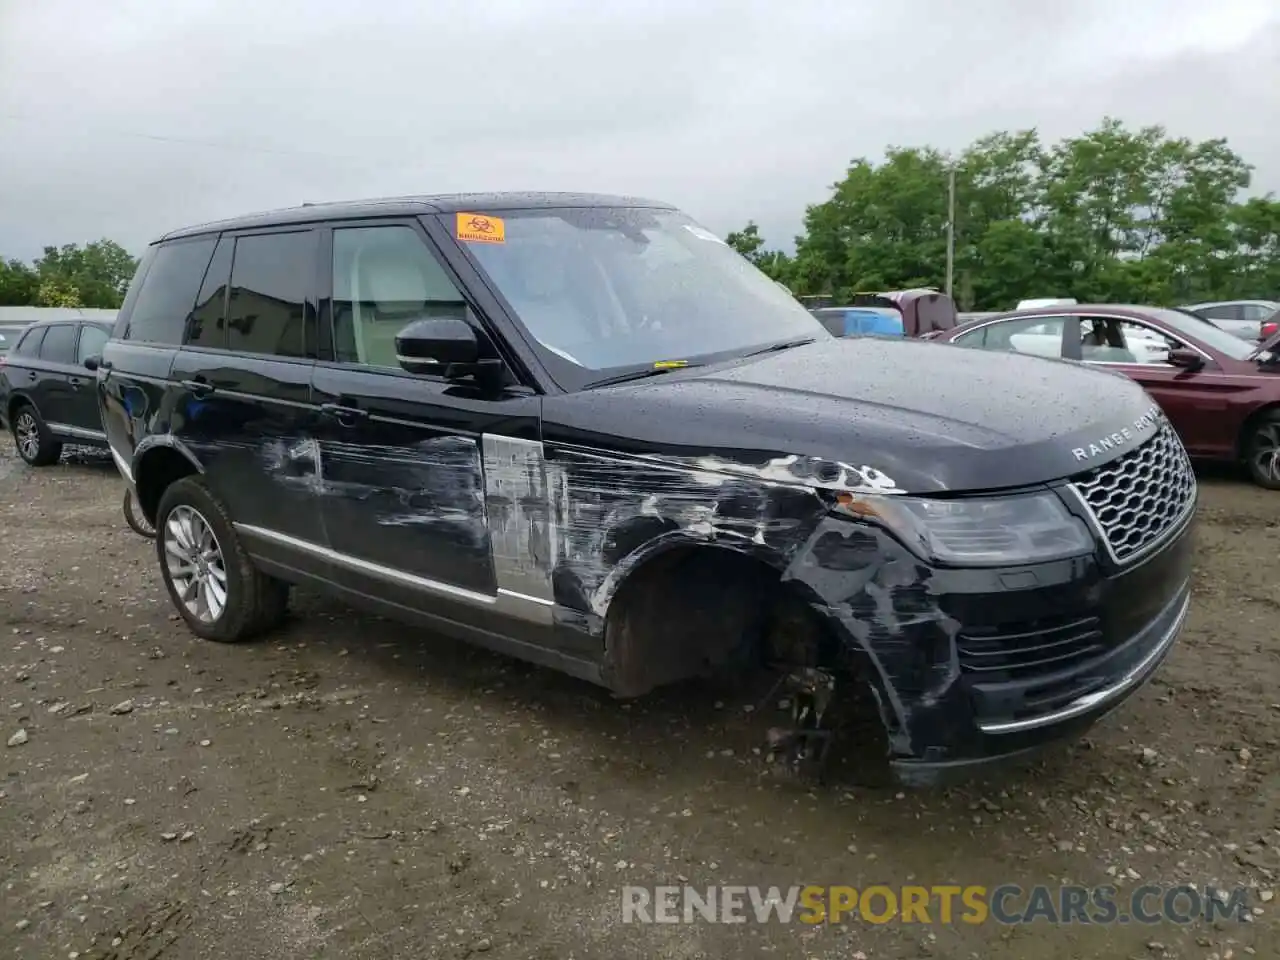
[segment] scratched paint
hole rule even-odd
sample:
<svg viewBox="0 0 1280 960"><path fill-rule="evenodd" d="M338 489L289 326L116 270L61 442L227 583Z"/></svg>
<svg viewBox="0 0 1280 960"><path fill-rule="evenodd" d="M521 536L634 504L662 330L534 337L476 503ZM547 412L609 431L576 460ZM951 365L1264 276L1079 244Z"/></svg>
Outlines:
<svg viewBox="0 0 1280 960"><path fill-rule="evenodd" d="M639 565L665 547L701 543L757 557L808 591L813 605L839 626L846 643L870 668L874 690L895 751L909 751L912 716L942 699L960 675L953 654L957 622L943 612L922 576L928 570L890 537L830 516L822 491L900 492L894 480L873 467L787 455L753 465L722 458L625 457L576 449L545 450L540 442L486 435L479 446L468 437L444 437L408 446L357 445L324 440L274 440L260 445L263 466L277 482L314 491L319 497L362 501L380 528L432 531L487 544L498 589L590 617L591 630L600 631L619 587ZM949 642L936 645L907 642L928 633ZM941 651L923 666L919 649Z"/></svg>

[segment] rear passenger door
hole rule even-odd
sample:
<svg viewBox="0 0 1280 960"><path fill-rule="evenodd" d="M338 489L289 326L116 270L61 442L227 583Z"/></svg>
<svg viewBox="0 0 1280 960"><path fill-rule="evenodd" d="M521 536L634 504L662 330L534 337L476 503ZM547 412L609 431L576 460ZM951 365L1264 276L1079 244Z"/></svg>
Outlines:
<svg viewBox="0 0 1280 960"><path fill-rule="evenodd" d="M249 538L254 556L295 569L322 574L328 567L313 554L299 553L298 542L313 544L323 540L316 502L318 466L312 432L315 411L310 401L311 372L317 347L315 286L317 277L318 233L313 228L293 228L222 235L212 258L171 373L175 395L175 428L200 457L208 484L226 504L238 528Z"/></svg>
<svg viewBox="0 0 1280 960"><path fill-rule="evenodd" d="M101 439L101 430L76 427L77 395L82 391L91 397L88 372L76 365L76 348L79 325L75 323L56 323L47 328L39 350L38 378L31 391L38 410L51 430L65 439Z"/></svg>

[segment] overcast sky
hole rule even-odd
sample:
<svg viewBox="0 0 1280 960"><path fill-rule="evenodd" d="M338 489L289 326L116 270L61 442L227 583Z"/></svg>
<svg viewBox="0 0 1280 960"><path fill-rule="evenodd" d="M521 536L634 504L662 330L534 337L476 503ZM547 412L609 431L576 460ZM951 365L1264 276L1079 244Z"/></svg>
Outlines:
<svg viewBox="0 0 1280 960"><path fill-rule="evenodd" d="M1280 3L1275 0L780 0L252 0L0 0L0 257L34 258L43 246L111 237L136 251L165 229L253 210L322 200L474 189L564 189L635 193L672 201L721 234L755 218L770 243L789 247L808 202L821 200L852 158L879 155L886 144L959 147L992 130L1036 126L1049 140L1079 133L1110 113L1132 124L1163 123L1177 136L1224 137L1257 168L1255 186L1280 190Z"/></svg>

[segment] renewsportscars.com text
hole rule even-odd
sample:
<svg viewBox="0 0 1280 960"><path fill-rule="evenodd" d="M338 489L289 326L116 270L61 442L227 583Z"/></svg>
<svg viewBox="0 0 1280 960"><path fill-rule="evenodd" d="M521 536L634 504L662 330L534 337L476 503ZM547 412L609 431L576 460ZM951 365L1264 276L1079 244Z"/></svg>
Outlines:
<svg viewBox="0 0 1280 960"><path fill-rule="evenodd" d="M974 885L899 886L875 885L866 887L798 885L787 888L754 886L624 886L621 899L622 921L628 923L793 923L816 924L849 922L977 925L992 922L1010 925L1034 923L1065 924L1154 924L1252 920L1247 889L1220 891L1188 885L1168 886L1145 885L1121 892L1116 886L1023 886L1010 884L991 888Z"/></svg>

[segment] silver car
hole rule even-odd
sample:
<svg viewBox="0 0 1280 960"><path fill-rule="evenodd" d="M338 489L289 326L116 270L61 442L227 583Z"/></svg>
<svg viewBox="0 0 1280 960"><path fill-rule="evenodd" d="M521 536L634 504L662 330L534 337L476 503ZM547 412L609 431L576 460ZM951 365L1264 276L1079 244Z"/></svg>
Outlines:
<svg viewBox="0 0 1280 960"><path fill-rule="evenodd" d="M1262 322L1270 318L1280 307L1280 302L1268 300L1234 300L1194 304L1181 308L1198 315L1219 327L1247 341L1256 341L1260 339Z"/></svg>

